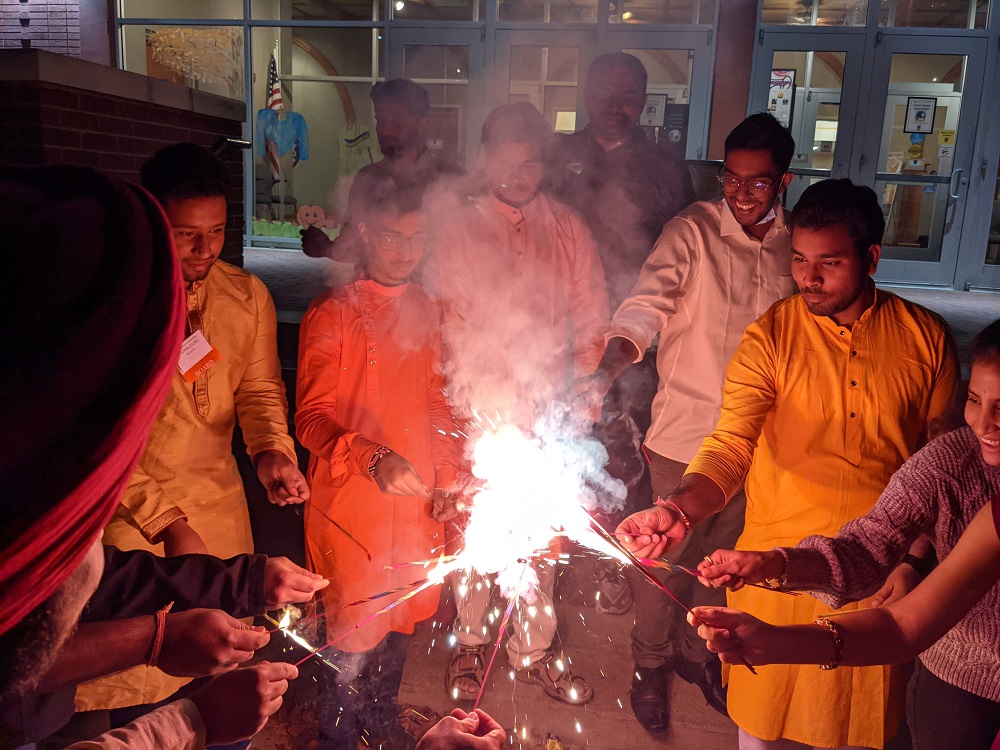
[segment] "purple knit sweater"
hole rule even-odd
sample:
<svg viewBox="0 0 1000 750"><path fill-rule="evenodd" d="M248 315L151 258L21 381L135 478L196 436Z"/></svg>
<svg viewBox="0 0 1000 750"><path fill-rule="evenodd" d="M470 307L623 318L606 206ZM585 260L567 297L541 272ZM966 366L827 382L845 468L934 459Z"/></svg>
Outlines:
<svg viewBox="0 0 1000 750"><path fill-rule="evenodd" d="M809 536L793 548L779 548L786 558L786 588L808 591L834 608L875 594L921 532L927 534L935 546L939 561L948 555L974 516L1000 489L1000 467L985 465L976 437L968 426L937 437L903 464L892 477L870 514L845 524L835 538ZM1000 582L990 590L955 627L919 657L935 676L970 693L1000 702Z"/></svg>

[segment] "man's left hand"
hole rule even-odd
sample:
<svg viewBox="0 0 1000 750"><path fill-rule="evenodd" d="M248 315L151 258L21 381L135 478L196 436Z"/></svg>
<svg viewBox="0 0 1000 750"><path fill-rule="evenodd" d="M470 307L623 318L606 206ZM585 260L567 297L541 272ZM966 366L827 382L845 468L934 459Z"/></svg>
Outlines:
<svg viewBox="0 0 1000 750"><path fill-rule="evenodd" d="M266 605L269 610L282 608L288 604L309 602L315 592L324 588L329 584L328 580L295 564L285 557L268 557L265 569L265 593Z"/></svg>
<svg viewBox="0 0 1000 750"><path fill-rule="evenodd" d="M256 455L254 459L259 479L265 488L270 502L280 506L302 503L310 499L310 491L305 478L295 463L282 453L274 450L266 450Z"/></svg>
<svg viewBox="0 0 1000 750"><path fill-rule="evenodd" d="M889 604L902 598L916 587L923 578L909 563L901 563L890 574L882 588L872 597L871 606L875 607Z"/></svg>

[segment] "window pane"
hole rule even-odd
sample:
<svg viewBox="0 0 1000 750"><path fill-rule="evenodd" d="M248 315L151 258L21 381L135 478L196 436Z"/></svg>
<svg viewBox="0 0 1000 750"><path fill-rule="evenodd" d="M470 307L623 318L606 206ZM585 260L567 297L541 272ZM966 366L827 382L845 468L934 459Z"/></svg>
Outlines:
<svg viewBox="0 0 1000 750"><path fill-rule="evenodd" d="M529 101L544 115L553 129L558 132L573 132L576 128L576 115L577 85L579 74L579 48L570 47L511 46L508 102Z"/></svg>
<svg viewBox="0 0 1000 750"><path fill-rule="evenodd" d="M713 20L714 0L676 0L672 2L664 2L660 0L611 0L609 21L612 23L641 24L655 23L660 24L711 24Z"/></svg>
<svg viewBox="0 0 1000 750"><path fill-rule="evenodd" d="M329 221L329 234L336 234L332 226L345 207L349 176L365 165L380 159L370 100L372 70L373 29L273 28L253 28L254 53L251 121L254 135L255 204L253 230L256 235L298 238L297 210L304 206L319 206ZM267 70L273 55L279 80L283 113L271 113ZM370 77L368 82L345 81L345 77Z"/></svg>
<svg viewBox="0 0 1000 750"><path fill-rule="evenodd" d="M940 262L945 219L949 201L947 184L909 184L901 182L879 180L875 185L875 193L881 197L883 213L886 219L886 227L883 239L883 257L892 259Z"/></svg>
<svg viewBox="0 0 1000 750"><path fill-rule="evenodd" d="M598 0L499 0L499 18L503 21L581 22L593 23L597 21Z"/></svg>
<svg viewBox="0 0 1000 750"><path fill-rule="evenodd" d="M156 0L121 0L121 18L149 18L243 20L243 4L241 0Z"/></svg>
<svg viewBox="0 0 1000 750"><path fill-rule="evenodd" d="M988 265L1000 265L1000 177L998 177L994 190L993 200L987 247L984 263Z"/></svg>
<svg viewBox="0 0 1000 750"><path fill-rule="evenodd" d="M392 16L394 20L460 21L478 21L485 16L485 0L450 0L446 2L423 2L419 0L393 0L392 7Z"/></svg>
<svg viewBox="0 0 1000 750"><path fill-rule="evenodd" d="M466 154L465 150L469 91L469 47L461 45L405 45L404 50L404 76L424 86L430 94L431 110L425 126L425 131L429 148L440 150L446 160L463 164Z"/></svg>
<svg viewBox="0 0 1000 750"><path fill-rule="evenodd" d="M243 32L242 27L192 27L128 25L122 27L122 50L125 69L155 78L169 81L200 90L240 100L244 98L244 79Z"/></svg>
<svg viewBox="0 0 1000 750"><path fill-rule="evenodd" d="M678 157L683 158L686 151L689 119L690 86L694 54L692 50L681 49L677 50L624 49L623 51L639 58L648 73L646 108L640 121L650 139L676 150Z"/></svg>
<svg viewBox="0 0 1000 750"><path fill-rule="evenodd" d="M881 0L879 21L881 26L898 27L963 28L985 29L990 9L990 0L908 0L904 3L897 0Z"/></svg>
<svg viewBox="0 0 1000 750"><path fill-rule="evenodd" d="M802 2L802 0L764 0L762 15L762 22L766 25L846 26L863 26L867 23L868 0L816 0L812 2Z"/></svg>
<svg viewBox="0 0 1000 750"><path fill-rule="evenodd" d="M251 17L255 19L270 20L287 20L318 21L327 20L362 21L383 20L383 0L251 0Z"/></svg>

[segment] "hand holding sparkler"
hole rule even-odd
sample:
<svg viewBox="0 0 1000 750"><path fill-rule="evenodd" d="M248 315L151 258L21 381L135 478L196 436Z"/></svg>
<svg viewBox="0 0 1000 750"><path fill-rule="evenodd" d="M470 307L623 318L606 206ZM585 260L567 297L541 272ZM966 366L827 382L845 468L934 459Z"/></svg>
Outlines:
<svg viewBox="0 0 1000 750"><path fill-rule="evenodd" d="M697 626L698 635L705 640L708 650L719 655L722 663L763 665L783 662L782 655L783 644L780 634L782 629L764 622L744 612L724 607L709 607L699 606L692 609L687 618L689 623Z"/></svg>
<svg viewBox="0 0 1000 750"><path fill-rule="evenodd" d="M328 580L293 563L285 557L268 558L265 568L265 601L268 610L280 609L288 604L308 602L316 592L324 588L329 584Z"/></svg>
<svg viewBox="0 0 1000 750"><path fill-rule="evenodd" d="M774 550L765 552L728 550L720 549L711 553L698 565L699 581L707 587L721 588L725 587L735 591L748 584L758 584L762 582L780 578L785 573L785 557L779 552Z"/></svg>
<svg viewBox="0 0 1000 750"><path fill-rule="evenodd" d="M457 708L449 716L442 719L434 726L430 728L416 746L416 750L498 750L506 740L506 733L502 726L481 709L475 709L469 714Z"/></svg>
<svg viewBox="0 0 1000 750"><path fill-rule="evenodd" d="M199 677L227 672L253 657L255 651L268 643L270 636L260 627L251 627L221 611L209 609L193 609L182 612L167 614L164 621L162 645L156 665L167 674L183 677Z"/></svg>
<svg viewBox="0 0 1000 750"><path fill-rule="evenodd" d="M629 516L617 526L615 533L624 546L639 558L658 558L667 550L683 540L688 532L688 528L679 512L670 507L655 506L646 510L639 511Z"/></svg>
<svg viewBox="0 0 1000 750"><path fill-rule="evenodd" d="M298 677L298 671L295 666L282 662L273 663L262 662L254 667L237 670L217 678L191 695L190 699L198 709L206 730L205 742L206 746L231 744L251 737L261 730L271 715L279 709L288 686L288 680Z"/></svg>
<svg viewBox="0 0 1000 750"><path fill-rule="evenodd" d="M404 457L394 452L390 451L379 457L371 470L372 477L383 493L390 495L428 497L431 493L421 478L416 468Z"/></svg>
<svg viewBox="0 0 1000 750"><path fill-rule="evenodd" d="M273 504L281 506L306 502L310 497L310 491L307 481L293 460L278 450L265 450L255 455L253 460L259 478L267 492L269 501Z"/></svg>

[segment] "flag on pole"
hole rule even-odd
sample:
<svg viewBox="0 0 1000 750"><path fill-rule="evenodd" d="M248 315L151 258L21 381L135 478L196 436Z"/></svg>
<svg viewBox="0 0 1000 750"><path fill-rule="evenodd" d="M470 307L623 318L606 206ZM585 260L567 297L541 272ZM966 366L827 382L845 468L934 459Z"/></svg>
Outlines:
<svg viewBox="0 0 1000 750"><path fill-rule="evenodd" d="M278 77L275 57L272 51L269 61L267 83L268 96L266 102L266 108L274 110L283 109L283 105L280 81ZM279 156L276 145L271 140L265 139L266 159L275 180L280 180L282 176Z"/></svg>

